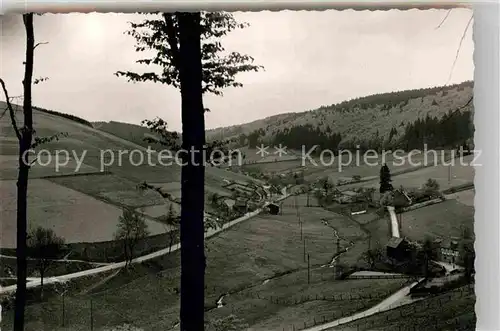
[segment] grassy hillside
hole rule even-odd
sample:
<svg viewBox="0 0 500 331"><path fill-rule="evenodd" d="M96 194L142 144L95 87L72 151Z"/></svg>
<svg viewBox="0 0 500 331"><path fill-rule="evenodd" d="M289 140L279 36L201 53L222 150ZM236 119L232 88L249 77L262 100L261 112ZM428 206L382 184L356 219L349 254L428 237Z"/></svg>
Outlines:
<svg viewBox="0 0 500 331"><path fill-rule="evenodd" d="M149 143L145 141L145 137L158 137L153 135L148 128L144 126L127 123L120 122L116 121L110 121L108 122L93 122L93 127L101 131L106 132L135 143L139 145L147 148L149 146L154 149L160 149L163 147L159 144Z"/></svg>
<svg viewBox="0 0 500 331"><path fill-rule="evenodd" d="M441 118L449 112L461 107L467 103L473 94L473 82L466 82L456 85L414 90L401 91L374 95L359 98L332 105L326 105L314 110L297 113L290 113L277 115L245 124L211 130L207 133L208 137L220 136L223 129L225 137L246 135L246 138L260 130L262 141L272 141L278 132L296 127L309 125L324 133L333 133L341 135L343 145L361 140L369 140L375 137L388 138L392 129L394 138L400 137L404 134L405 126L427 116ZM472 111L472 103L462 110L465 111Z"/></svg>
<svg viewBox="0 0 500 331"><path fill-rule="evenodd" d="M179 186L180 178L180 165L160 165L157 153L151 153L151 163L148 162L148 153L138 136L130 135L131 140L89 126L86 121L66 114L34 108L33 118L36 137L48 137L60 133L67 133L67 137L37 147L36 152L43 152L30 171L29 196L29 225L41 225L52 228L69 242L86 242L111 240L122 207L134 208L146 214L152 235L167 231L164 226L153 219L157 216L166 213L169 205L178 203L164 200L157 192L138 190L137 185L144 181L161 185ZM0 196L5 203L0 213L2 221L2 246L15 248L15 182L18 166L17 161L18 143L11 125L9 115L0 118ZM225 180L242 182L257 181L243 175L207 166L206 179L207 205L209 192L218 192L230 196L232 192L225 188ZM22 108L16 105L16 119L22 124ZM56 156L61 164L58 169ZM179 210L179 206L175 205L173 210ZM153 214L147 212L154 209ZM3 109L6 104L0 104Z"/></svg>

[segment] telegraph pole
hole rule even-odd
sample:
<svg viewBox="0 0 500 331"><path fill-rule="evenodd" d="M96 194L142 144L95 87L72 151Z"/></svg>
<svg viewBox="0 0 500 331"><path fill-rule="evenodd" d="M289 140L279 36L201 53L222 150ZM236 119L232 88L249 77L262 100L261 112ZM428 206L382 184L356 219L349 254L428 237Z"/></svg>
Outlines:
<svg viewBox="0 0 500 331"><path fill-rule="evenodd" d="M340 241L341 240L337 239L336 244L336 248L337 252L336 261L338 260L340 256L339 257L340 251Z"/></svg>
<svg viewBox="0 0 500 331"><path fill-rule="evenodd" d="M448 167L448 183L450 186L451 180L451 164L449 164Z"/></svg>
<svg viewBox="0 0 500 331"><path fill-rule="evenodd" d="M300 237L302 241L303 239L303 231L302 222L300 222Z"/></svg>
<svg viewBox="0 0 500 331"><path fill-rule="evenodd" d="M308 271L308 284L310 284L310 254L307 254Z"/></svg>
<svg viewBox="0 0 500 331"><path fill-rule="evenodd" d="M303 241L303 252L304 262L306 262L306 239L304 236Z"/></svg>
<svg viewBox="0 0 500 331"><path fill-rule="evenodd" d="M91 297L90 302L90 330L92 331L94 330L93 325L94 325L93 316L93 302Z"/></svg>

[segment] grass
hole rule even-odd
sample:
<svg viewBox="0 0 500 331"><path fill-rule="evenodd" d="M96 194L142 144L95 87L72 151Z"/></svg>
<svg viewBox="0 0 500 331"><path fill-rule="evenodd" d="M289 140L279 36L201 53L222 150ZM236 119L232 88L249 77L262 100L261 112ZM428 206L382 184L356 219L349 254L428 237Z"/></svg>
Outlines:
<svg viewBox="0 0 500 331"><path fill-rule="evenodd" d="M414 171L398 174L392 176L392 184L395 188L402 186L406 188L418 188L424 184L427 179L431 178L436 180L440 186L441 190L449 189L448 188L474 182L474 169L470 162L474 161L472 156L464 157L462 164L458 160L449 170L449 167L441 164L424 168ZM351 184L341 187L347 190L356 187L370 187L379 188L379 180L377 177L376 179L361 183Z"/></svg>
<svg viewBox="0 0 500 331"><path fill-rule="evenodd" d="M72 273L93 268L97 266L91 263L83 262L69 261L65 262L59 261L53 261L48 268L45 273L45 277L48 277ZM15 278L17 267L15 258L10 258L0 257L0 262L2 266L0 273L1 277L8 277L4 270L8 267L12 272ZM28 259L27 263L27 277L39 277L38 272L37 264L37 260L32 259Z"/></svg>
<svg viewBox="0 0 500 331"><path fill-rule="evenodd" d="M159 164L157 154L151 153L151 164L148 164L148 154L146 148L126 140L62 117L41 112L35 110L33 117L37 137L47 137L59 133L68 133L68 137L42 145L38 149L45 149L54 153L58 150L67 150L72 158L67 165L56 171L54 162L44 166L35 164L30 171L29 191L31 195L29 203L29 211L30 223L53 228L69 242L86 242L110 240L115 229L118 216L122 213L118 208L126 207L137 208L153 206L154 213L163 208L165 201L158 193L150 191L140 192L136 186L143 181L154 183L172 183L180 187L180 165L163 166ZM15 192L14 180L17 176L17 141L8 116L0 118L0 174L1 186L0 193L6 200L6 206L2 211L3 229L2 247L12 247L15 243L13 234L15 208L14 204ZM207 166L206 173L206 190L231 194L222 187L223 179L260 182L243 175ZM151 221L149 230L154 234L164 232L163 226ZM75 155L84 162L79 171L75 174ZM134 150L141 151L145 161L139 165L133 164L140 161L140 154L129 154ZM180 197L180 191L178 187L173 194ZM21 120L21 110L15 114ZM47 157L42 157L39 161L45 162ZM42 176L48 180L40 182Z"/></svg>
<svg viewBox="0 0 500 331"><path fill-rule="evenodd" d="M447 200L447 201L411 211L402 214L402 234L414 240L423 240L428 236L432 238L439 237L446 238L452 236L460 237L462 234L462 228L468 228L473 234L474 208L463 204L455 200Z"/></svg>
<svg viewBox="0 0 500 331"><path fill-rule="evenodd" d="M34 179L29 182L28 205L28 226L41 226L52 229L69 243L78 242L85 242L104 241L112 239L118 223L118 219L122 212L119 208L105 203L89 196L43 179ZM1 181L0 189L2 202L2 247L15 247L16 229L16 184L15 180ZM160 233L165 230L159 223L147 221L152 233Z"/></svg>
<svg viewBox="0 0 500 331"><path fill-rule="evenodd" d="M459 202L467 206L471 206L472 207L474 206L475 192L474 190L465 190L459 192L447 195L448 200L449 199L455 199Z"/></svg>
<svg viewBox="0 0 500 331"><path fill-rule="evenodd" d="M156 205L144 207L140 208L139 211L153 218L159 218L157 217L163 216L167 214L170 206L172 206L172 210L177 214L175 215L180 215L180 209L181 211L180 205L174 202L170 202L160 205Z"/></svg>
<svg viewBox="0 0 500 331"><path fill-rule="evenodd" d="M127 206L134 208L164 203L164 199L157 193L149 190L145 191L138 190L137 183L131 180L111 174L95 176L77 176L59 177L49 178L50 181L70 189L75 190L98 199L103 200L118 207Z"/></svg>
<svg viewBox="0 0 500 331"><path fill-rule="evenodd" d="M304 285L304 271L307 267L304 258L303 246L300 240L300 232L295 209L289 206L292 202L291 197L285 201L283 215L262 215L237 225L225 232L220 233L207 242L206 297L206 307L213 307L221 294L235 293L257 286L254 290L246 290L254 293L268 288L276 284L276 289L268 291L274 295L280 295L283 299L297 294ZM179 285L179 252L145 264L136 266L130 275L113 277L97 289L92 296L94 311L94 325L96 329L109 325L115 325L131 322L148 330L167 329L176 323L178 316L178 295L174 292ZM319 267L331 260L336 248L332 229L323 224L319 218L327 217L331 224L338 227L339 235L346 236L348 240L364 240L363 232L347 226L351 221L340 215L314 208L303 208L303 232L308 238L306 249L310 256L311 265L314 269L313 280L315 285L311 287L310 294L321 292L332 284L331 269ZM69 296L65 299L67 324L66 328L61 327L60 316L62 316L60 298L54 298L45 303L32 305L27 308L28 323L25 330L88 330L90 294ZM266 311L254 310L245 299L241 304L242 308L252 314L261 314L266 318L270 318ZM368 289L365 283L352 281L352 288L359 286L365 293ZM50 319L42 317L48 311L54 317ZM266 285L259 287L264 280L274 278ZM45 324L36 323L37 318L42 318ZM345 287L346 291L355 291L350 287ZM151 315L151 307L155 307L155 313ZM305 309L299 305L298 310ZM347 243L343 240L342 247ZM337 286L342 287L340 282Z"/></svg>
<svg viewBox="0 0 500 331"><path fill-rule="evenodd" d="M258 163L243 165L242 168L244 171L249 170L251 171L255 169L259 170L261 172L265 173L278 172L295 169L299 170L302 166L302 159L295 159L293 160L283 160L278 162Z"/></svg>
<svg viewBox="0 0 500 331"><path fill-rule="evenodd" d="M56 176L77 174L86 174L99 173L98 169L85 164L82 164L78 169L78 162L72 157L67 158L62 154L58 156L59 163L56 165L56 158L54 155L48 156L43 154L38 158L38 162L33 164L30 170L30 178L42 178L48 176ZM0 180L9 180L16 179L18 175L18 159L17 155L0 155Z"/></svg>
<svg viewBox="0 0 500 331"><path fill-rule="evenodd" d="M291 330L293 325L297 329L303 328L304 323L309 326L325 321L333 320L342 316L347 316L361 309L371 306L402 287L408 282L404 280L383 280L355 281L351 280L339 281L333 280L327 267L325 274L328 274L329 278L312 277L311 283L307 284L306 271L290 274L262 285L241 292L235 295L230 295L222 301L228 303L221 309L212 310L208 317L219 317L229 312L235 312L249 324L253 330L279 330L283 328Z"/></svg>
<svg viewBox="0 0 500 331"><path fill-rule="evenodd" d="M328 330L374 330L437 330L475 330L475 319L474 306L476 298L466 287L458 289L420 301L381 313L353 322L336 327Z"/></svg>

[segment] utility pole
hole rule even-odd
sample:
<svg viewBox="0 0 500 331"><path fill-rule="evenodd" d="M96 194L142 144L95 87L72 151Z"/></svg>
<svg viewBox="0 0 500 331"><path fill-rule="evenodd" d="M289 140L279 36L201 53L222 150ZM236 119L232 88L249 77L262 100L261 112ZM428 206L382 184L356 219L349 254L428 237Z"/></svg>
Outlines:
<svg viewBox="0 0 500 331"><path fill-rule="evenodd" d="M448 167L448 183L450 186L451 182L451 164L449 164Z"/></svg>
<svg viewBox="0 0 500 331"><path fill-rule="evenodd" d="M93 302L91 298L90 301L90 330L93 331Z"/></svg>
<svg viewBox="0 0 500 331"><path fill-rule="evenodd" d="M306 239L304 236L303 241L303 252L304 262L306 262Z"/></svg>
<svg viewBox="0 0 500 331"><path fill-rule="evenodd" d="M310 284L310 254L307 254L308 271L308 284Z"/></svg>
<svg viewBox="0 0 500 331"><path fill-rule="evenodd" d="M336 244L336 256L335 263L337 262L340 257L340 241L337 237Z"/></svg>
<svg viewBox="0 0 500 331"><path fill-rule="evenodd" d="M62 297L62 325L64 328L65 324L65 295L63 292Z"/></svg>
<svg viewBox="0 0 500 331"><path fill-rule="evenodd" d="M303 239L303 231L302 222L300 222L300 237L302 241Z"/></svg>

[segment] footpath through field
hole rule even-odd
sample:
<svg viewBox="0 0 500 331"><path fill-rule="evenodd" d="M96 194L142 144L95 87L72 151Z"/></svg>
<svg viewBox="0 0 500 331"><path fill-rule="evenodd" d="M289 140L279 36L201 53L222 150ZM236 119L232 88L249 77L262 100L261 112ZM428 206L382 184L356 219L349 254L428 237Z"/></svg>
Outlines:
<svg viewBox="0 0 500 331"><path fill-rule="evenodd" d="M55 283L59 283L83 277L97 274L121 268L127 264L123 260L122 262L114 263L107 265L74 273L44 278L44 285L47 285ZM261 213L270 202L265 202L262 207L241 217L229 222L218 228L209 230L205 234L205 238L208 238L229 228L237 224L256 216ZM146 255L133 259L131 263L139 263L165 255L180 249L181 245L179 243ZM17 286L15 285L5 286L0 288L0 294L5 294L15 292ZM32 288L40 286L40 279L30 281L26 284L27 288ZM287 194L275 200L280 201L288 198L291 194Z"/></svg>
<svg viewBox="0 0 500 331"><path fill-rule="evenodd" d="M395 211L395 208L392 206L387 206L387 210L389 211L391 223L391 233L392 237L400 238L399 226L397 218Z"/></svg>

